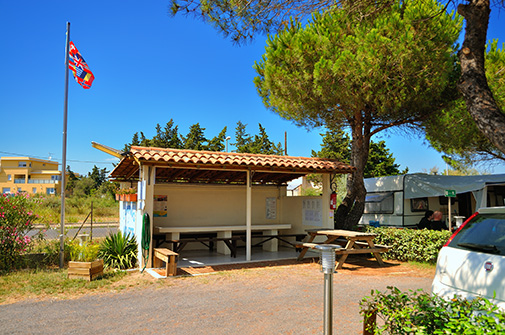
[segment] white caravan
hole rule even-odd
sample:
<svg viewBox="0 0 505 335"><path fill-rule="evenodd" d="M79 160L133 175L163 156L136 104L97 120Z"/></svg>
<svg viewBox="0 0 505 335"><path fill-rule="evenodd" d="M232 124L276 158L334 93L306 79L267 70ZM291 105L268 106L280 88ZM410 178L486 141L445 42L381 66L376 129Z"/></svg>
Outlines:
<svg viewBox="0 0 505 335"><path fill-rule="evenodd" d="M374 225L412 228L417 225L427 210L440 211L444 214L444 220L448 220L449 205L446 191L455 191L456 196L451 198L451 221L457 224L470 216L478 209L482 207L505 206L505 174L493 175L463 176L455 176L416 174L407 174L405 175L391 176L365 179L365 185L367 193L364 213L360 221L359 225Z"/></svg>

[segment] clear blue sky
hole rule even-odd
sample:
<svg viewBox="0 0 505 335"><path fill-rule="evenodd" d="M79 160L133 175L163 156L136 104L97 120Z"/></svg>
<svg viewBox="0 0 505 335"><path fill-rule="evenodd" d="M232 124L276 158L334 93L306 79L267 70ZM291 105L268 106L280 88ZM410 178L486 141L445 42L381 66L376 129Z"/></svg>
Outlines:
<svg viewBox="0 0 505 335"><path fill-rule="evenodd" d="M254 43L242 47L235 46L211 27L198 20L181 16L170 18L167 0L136 1L128 0L87 1L79 3L59 0L43 1L14 1L0 0L0 62L2 77L0 84L0 106L2 125L1 156L28 156L61 161L62 147L64 84L65 30L67 21L71 22L71 38L96 76L92 88L84 91L71 76L69 85L67 164L76 172L85 174L95 165L112 170L112 157L91 147L91 140L121 150L135 132L142 131L149 138L154 135L157 122L163 126L172 118L182 134L186 134L192 124L199 122L208 138L215 137L225 125L233 142L235 126L238 120L246 124L249 133L257 134L259 122L265 127L272 141L284 143L284 132L288 132L288 155L310 157L312 150L320 150L322 129L309 131L295 126L264 107L253 84L255 72L251 66L263 55L266 37L261 35ZM442 170L445 166L438 153L424 144L422 138L383 137L402 169L409 166L410 172L424 172L437 165ZM494 9L487 38L499 38L500 44L505 41L505 12ZM489 172L504 173L505 168L502 164Z"/></svg>

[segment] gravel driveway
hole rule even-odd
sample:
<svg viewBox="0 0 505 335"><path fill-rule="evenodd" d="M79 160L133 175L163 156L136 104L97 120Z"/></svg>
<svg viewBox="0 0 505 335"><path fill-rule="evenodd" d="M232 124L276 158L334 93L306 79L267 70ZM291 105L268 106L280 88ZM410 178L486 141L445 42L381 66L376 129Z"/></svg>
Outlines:
<svg viewBox="0 0 505 335"><path fill-rule="evenodd" d="M0 306L0 334L223 334L323 334L323 275L315 264L296 264L294 265L232 271L202 276L172 278L153 281L152 285L139 289L126 289L120 293L92 294L81 297L63 300L22 301L17 303ZM387 269L375 269L345 268L334 275L334 308L333 334L362 334L362 318L359 314L359 301L373 289L385 291L387 286L396 286L402 290L419 289L429 291L433 276L397 270L398 266ZM138 273L134 276L150 276Z"/></svg>

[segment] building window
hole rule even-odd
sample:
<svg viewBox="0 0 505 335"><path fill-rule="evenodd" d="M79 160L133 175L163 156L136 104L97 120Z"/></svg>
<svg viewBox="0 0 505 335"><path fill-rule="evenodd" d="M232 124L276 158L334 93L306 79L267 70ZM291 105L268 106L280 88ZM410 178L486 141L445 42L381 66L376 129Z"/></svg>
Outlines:
<svg viewBox="0 0 505 335"><path fill-rule="evenodd" d="M4 187L3 189L2 187L2 192L3 194L10 193L10 188L8 187Z"/></svg>
<svg viewBox="0 0 505 335"><path fill-rule="evenodd" d="M12 176L10 175L11 174L7 175L7 180L10 181L12 180Z"/></svg>
<svg viewBox="0 0 505 335"><path fill-rule="evenodd" d="M54 195L56 194L55 189L56 188L46 188L46 194L49 195Z"/></svg>
<svg viewBox="0 0 505 335"><path fill-rule="evenodd" d="M51 175L51 180L53 181L57 181L61 180L61 175L53 175L52 177Z"/></svg>
<svg viewBox="0 0 505 335"><path fill-rule="evenodd" d="M18 193L21 193L22 191L23 190L19 187L17 190Z"/></svg>
<svg viewBox="0 0 505 335"><path fill-rule="evenodd" d="M371 214L392 214L394 210L394 195L391 191L387 193L370 193L366 195L364 213Z"/></svg>
<svg viewBox="0 0 505 335"><path fill-rule="evenodd" d="M18 167L26 167L27 165L27 163L25 162L19 162L18 165Z"/></svg>
<svg viewBox="0 0 505 335"><path fill-rule="evenodd" d="M37 193L37 188L35 187L32 188L32 192L33 194Z"/></svg>

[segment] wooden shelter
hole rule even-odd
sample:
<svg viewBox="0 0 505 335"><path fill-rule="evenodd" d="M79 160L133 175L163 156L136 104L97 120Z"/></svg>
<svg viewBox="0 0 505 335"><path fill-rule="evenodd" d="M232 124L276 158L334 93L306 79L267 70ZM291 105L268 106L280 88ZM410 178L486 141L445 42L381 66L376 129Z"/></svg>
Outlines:
<svg viewBox="0 0 505 335"><path fill-rule="evenodd" d="M142 217L146 212L150 218L149 233L163 232L172 239L178 238L180 233L195 232L218 232L218 236L231 236L235 231L244 230L246 235L246 259L251 261L251 232L255 229L275 235L280 229L285 233L304 233L307 228L333 228L333 212L330 208L331 180L337 174L352 173L356 168L335 160L328 159L236 153L185 150L132 146L130 152L122 153L118 156L118 151L108 152L121 158L120 162L111 173L111 178L121 183L121 187L136 187L138 191L137 201L132 203L121 202L121 229L133 232L137 237L137 241L141 241ZM323 184L321 197L288 197L285 192L288 181L313 173L322 175ZM271 242L266 248L276 248L275 242ZM218 251L226 252L226 247L218 247ZM149 249L153 251L153 238Z"/></svg>

